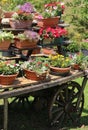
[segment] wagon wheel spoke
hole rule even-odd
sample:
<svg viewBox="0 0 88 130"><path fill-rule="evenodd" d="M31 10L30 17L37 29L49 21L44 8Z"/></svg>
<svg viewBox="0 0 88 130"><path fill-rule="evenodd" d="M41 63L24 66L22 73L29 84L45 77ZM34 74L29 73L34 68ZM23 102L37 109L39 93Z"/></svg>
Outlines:
<svg viewBox="0 0 88 130"><path fill-rule="evenodd" d="M52 111L52 115L53 114L57 112L59 112L63 110L62 106L61 108L56 108L56 109Z"/></svg>
<svg viewBox="0 0 88 130"><path fill-rule="evenodd" d="M65 92L65 100L68 101L68 97L69 91L68 93L68 88L66 86L65 90L64 94Z"/></svg>
<svg viewBox="0 0 88 130"><path fill-rule="evenodd" d="M70 84L66 84L62 85L65 87L60 86L62 87L62 89L58 89L58 90L54 95L52 99L51 103L49 107L50 108L49 111L49 117L51 121L52 124L57 123L61 124L62 123L65 121L66 123L69 118L69 121L73 123L74 122L79 118L82 112L83 107L84 103L84 97L83 93L82 96L80 100L79 100L80 102L78 107L77 109L77 104L79 96L81 89L80 85L78 83L71 81L73 82L68 83Z"/></svg>
<svg viewBox="0 0 88 130"><path fill-rule="evenodd" d="M79 94L79 92L77 92L74 96L73 94L71 101L72 101L77 98L78 98Z"/></svg>
<svg viewBox="0 0 88 130"><path fill-rule="evenodd" d="M53 119L52 125L53 124L57 123L59 119L60 119L64 112L62 110L61 112L57 114L58 115L54 117L56 118Z"/></svg>

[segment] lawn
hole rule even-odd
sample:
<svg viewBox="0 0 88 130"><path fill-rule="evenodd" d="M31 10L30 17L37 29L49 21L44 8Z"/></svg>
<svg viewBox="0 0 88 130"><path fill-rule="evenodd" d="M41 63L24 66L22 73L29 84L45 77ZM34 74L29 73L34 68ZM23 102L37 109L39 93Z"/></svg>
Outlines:
<svg viewBox="0 0 88 130"><path fill-rule="evenodd" d="M25 103L22 107L22 105L20 102L19 104L17 103L16 102L9 106L9 124L8 129L11 130L60 130L58 126L59 125L55 126L52 127L48 125L48 118L47 111L44 109L43 109L40 111L35 111L35 110L31 101L33 99L31 98L30 97L30 102L29 104L25 102ZM88 99L88 90L87 88L88 84L87 84L84 92L85 96L85 100L84 107L80 121L79 126L79 127L72 125L66 124L66 128L62 129L65 130L88 130L88 101L87 103ZM81 85L81 78L76 80L78 81ZM2 109L0 109L0 115L2 115ZM0 118L0 122L2 122L2 118ZM2 126L0 124L0 130L1 130ZM11 101L11 100L12 99L8 100Z"/></svg>

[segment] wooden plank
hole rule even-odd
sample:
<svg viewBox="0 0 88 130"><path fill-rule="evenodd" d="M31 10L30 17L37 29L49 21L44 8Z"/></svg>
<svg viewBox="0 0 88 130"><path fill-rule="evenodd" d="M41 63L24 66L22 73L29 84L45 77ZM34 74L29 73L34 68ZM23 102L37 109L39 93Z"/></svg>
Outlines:
<svg viewBox="0 0 88 130"><path fill-rule="evenodd" d="M47 81L49 82L45 82L41 83L43 82L35 84L34 85L27 82L28 83L23 84L24 87L22 89L21 85L22 87L22 84L19 84L18 89L14 89L7 91L2 92L4 93L0 93L0 98L7 98L20 95L23 94L29 93L41 90L53 87L59 85L60 85L67 82L80 77L82 76L83 78L84 74L83 72L78 72L80 73L73 74L70 76L63 77L61 78L57 78L53 80Z"/></svg>

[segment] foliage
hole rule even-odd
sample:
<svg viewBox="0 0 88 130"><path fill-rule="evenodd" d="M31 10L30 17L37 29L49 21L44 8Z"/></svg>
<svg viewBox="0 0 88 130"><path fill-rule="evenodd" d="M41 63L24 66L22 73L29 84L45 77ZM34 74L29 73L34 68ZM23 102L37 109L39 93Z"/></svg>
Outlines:
<svg viewBox="0 0 88 130"><path fill-rule="evenodd" d="M32 59L31 59L28 61L26 61L21 64L21 68L24 69L30 70L36 72L37 74L41 74L48 71L49 69L49 63L48 58L40 57L36 57Z"/></svg>
<svg viewBox="0 0 88 130"><path fill-rule="evenodd" d="M20 68L19 64L16 64L10 61L0 61L0 74L5 75L10 75L18 73Z"/></svg>
<svg viewBox="0 0 88 130"><path fill-rule="evenodd" d="M73 42L67 46L67 51L74 53L75 52L79 52L81 48L81 47L80 43L78 43L75 41Z"/></svg>
<svg viewBox="0 0 88 130"><path fill-rule="evenodd" d="M76 37L76 34L80 34L80 39L81 37L80 41L81 40L85 37L85 33L88 33L87 28L88 30L88 21L87 23L88 19L88 14L87 16L88 12L88 4L87 0L74 0L70 1L66 1L68 2L64 5L66 5L66 9L64 17L65 20L71 24L69 30L70 34L73 33L74 34L73 37ZM78 39L77 40L78 42Z"/></svg>
<svg viewBox="0 0 88 130"><path fill-rule="evenodd" d="M85 49L88 50L88 42L87 41L83 41L79 44L81 44L81 49Z"/></svg>
<svg viewBox="0 0 88 130"><path fill-rule="evenodd" d="M0 41L9 40L13 40L14 38L14 34L11 32L7 32L3 31L5 32L0 32Z"/></svg>
<svg viewBox="0 0 88 130"><path fill-rule="evenodd" d="M50 55L49 59L50 57L50 65L56 67L65 68L70 66L71 64L70 60L72 60L68 57L64 57L63 55L55 54L57 55Z"/></svg>

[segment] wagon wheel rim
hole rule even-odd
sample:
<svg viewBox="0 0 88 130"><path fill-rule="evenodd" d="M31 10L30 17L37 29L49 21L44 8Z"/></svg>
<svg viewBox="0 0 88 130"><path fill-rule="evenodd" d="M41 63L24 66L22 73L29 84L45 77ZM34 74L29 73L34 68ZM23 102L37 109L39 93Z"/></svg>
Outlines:
<svg viewBox="0 0 88 130"><path fill-rule="evenodd" d="M49 117L51 125L55 124L56 123L60 124L60 125L64 124L62 123L65 122L70 119L71 123L76 123L80 117L81 115L84 103L84 94L82 94L82 96L80 100L79 106L77 107L78 96L79 96L81 89L80 85L78 83L71 81L73 82L68 83L70 84L65 84L61 85L57 92L53 95L55 96L52 96L52 98L51 102L49 106Z"/></svg>

